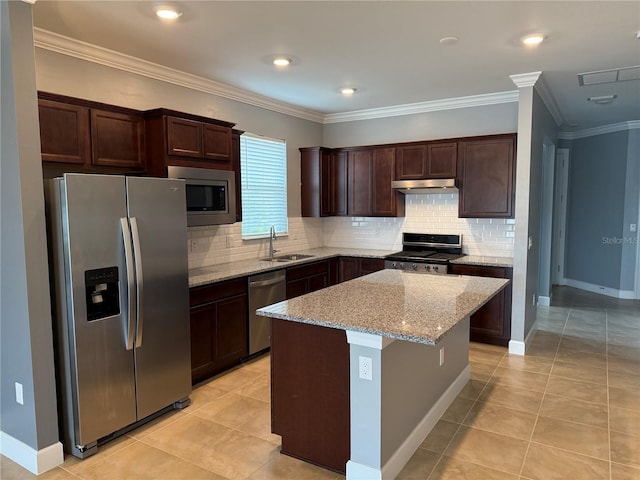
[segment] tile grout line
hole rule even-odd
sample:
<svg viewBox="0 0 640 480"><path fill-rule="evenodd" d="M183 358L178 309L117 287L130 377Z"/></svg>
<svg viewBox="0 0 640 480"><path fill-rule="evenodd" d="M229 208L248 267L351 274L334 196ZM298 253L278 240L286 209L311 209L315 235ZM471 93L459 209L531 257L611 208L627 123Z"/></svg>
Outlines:
<svg viewBox="0 0 640 480"><path fill-rule="evenodd" d="M547 375L547 379L539 407L536 416L533 427L530 434L525 453L518 476L522 478L524 469L531 445L533 442L533 438L543 404L544 404L544 400L547 393L547 389L550 381L552 371L556 361L566 326L572 310L570 307L565 319L562 331L556 349L549 374Z"/></svg>

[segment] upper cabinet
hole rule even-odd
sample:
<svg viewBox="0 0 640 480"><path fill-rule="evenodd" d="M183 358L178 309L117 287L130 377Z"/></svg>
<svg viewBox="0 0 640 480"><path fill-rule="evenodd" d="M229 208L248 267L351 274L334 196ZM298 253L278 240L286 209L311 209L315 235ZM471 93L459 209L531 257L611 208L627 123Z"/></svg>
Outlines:
<svg viewBox="0 0 640 480"><path fill-rule="evenodd" d="M514 214L515 150L516 134L511 134L471 139L467 139L459 142L459 159L458 174L459 196L459 216L474 218L512 218Z"/></svg>
<svg viewBox="0 0 640 480"><path fill-rule="evenodd" d="M515 156L516 133L498 135L372 146L352 147L334 149L319 147L301 148L301 182L302 216L334 216L338 215L394 217L405 216L405 196L391 187L392 180L456 179L459 195L459 217L486 218L511 218L514 212Z"/></svg>
<svg viewBox="0 0 640 480"><path fill-rule="evenodd" d="M431 179L444 178L452 178L456 177L457 171L457 142L422 142L420 143L400 145L396 147L395 174L395 180Z"/></svg>
<svg viewBox="0 0 640 480"><path fill-rule="evenodd" d="M342 216L347 215L347 153L344 151L319 147L300 148L301 156L301 209L303 217L336 216Z"/></svg>
<svg viewBox="0 0 640 480"><path fill-rule="evenodd" d="M391 187L395 169L395 147L367 147L361 148L348 149L348 214L355 216L371 216L394 217L404 216L404 196Z"/></svg>
<svg viewBox="0 0 640 480"><path fill-rule="evenodd" d="M145 168L145 146L144 121L141 112L133 110L43 92L39 92L38 99L42 161L47 165L67 168L74 171L97 171L103 170L121 172L143 172Z"/></svg>
<svg viewBox="0 0 640 480"><path fill-rule="evenodd" d="M226 122L164 109L156 109L145 112L146 129L149 163L147 171L151 174L157 176L166 175L166 166L171 165L201 168L210 168L224 170L234 170L233 123Z"/></svg>

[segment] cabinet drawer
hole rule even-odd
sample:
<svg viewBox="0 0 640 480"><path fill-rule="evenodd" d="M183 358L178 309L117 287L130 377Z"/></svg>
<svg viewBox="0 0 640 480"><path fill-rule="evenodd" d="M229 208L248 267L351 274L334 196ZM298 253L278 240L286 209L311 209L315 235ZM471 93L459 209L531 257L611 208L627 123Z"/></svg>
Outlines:
<svg viewBox="0 0 640 480"><path fill-rule="evenodd" d="M328 273L328 261L320 261L309 264L293 267L289 267L286 272L287 282L300 279L324 273Z"/></svg>
<svg viewBox="0 0 640 480"><path fill-rule="evenodd" d="M247 293L247 277L241 277L243 278L197 287L191 288L189 292L191 306L199 305L218 300L223 298Z"/></svg>

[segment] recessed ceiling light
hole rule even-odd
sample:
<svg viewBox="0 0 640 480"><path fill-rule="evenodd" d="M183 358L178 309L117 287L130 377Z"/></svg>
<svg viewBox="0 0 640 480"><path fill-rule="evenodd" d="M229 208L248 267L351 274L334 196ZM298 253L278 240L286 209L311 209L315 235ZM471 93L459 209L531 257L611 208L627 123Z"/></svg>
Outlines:
<svg viewBox="0 0 640 480"><path fill-rule="evenodd" d="M348 96L353 94L356 92L356 88L350 87L345 87L340 90L340 92L344 95Z"/></svg>
<svg viewBox="0 0 640 480"><path fill-rule="evenodd" d="M290 65L292 61L290 58L282 57L276 57L273 61L274 65L282 67Z"/></svg>
<svg viewBox="0 0 640 480"><path fill-rule="evenodd" d="M613 102L613 100L617 98L617 94L611 94L613 95L596 96L592 97L588 97L588 101L592 102L596 104L608 104Z"/></svg>
<svg viewBox="0 0 640 480"><path fill-rule="evenodd" d="M446 36L448 37L444 37L439 40L439 43L443 45L453 45L457 43L459 39L456 37L450 36Z"/></svg>
<svg viewBox="0 0 640 480"><path fill-rule="evenodd" d="M533 47L538 45L544 41L545 37L545 35L541 33L532 33L521 38L522 43L526 46Z"/></svg>
<svg viewBox="0 0 640 480"><path fill-rule="evenodd" d="M158 17L164 20L174 20L178 18L183 14L174 7L169 5L156 6L154 10Z"/></svg>

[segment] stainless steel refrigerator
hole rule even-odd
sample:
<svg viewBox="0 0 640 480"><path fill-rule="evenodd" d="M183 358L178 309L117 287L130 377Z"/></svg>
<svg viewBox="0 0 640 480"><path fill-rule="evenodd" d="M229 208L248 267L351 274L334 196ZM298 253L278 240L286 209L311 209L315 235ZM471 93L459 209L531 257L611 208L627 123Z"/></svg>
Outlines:
<svg viewBox="0 0 640 480"><path fill-rule="evenodd" d="M46 182L47 211L53 303L54 308L61 435L66 451L82 459L96 452L100 442L168 408L182 408L190 403L188 396L191 390L186 208L183 180L82 174L67 174Z"/></svg>

